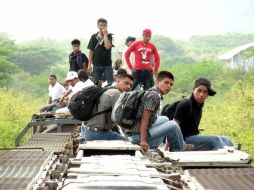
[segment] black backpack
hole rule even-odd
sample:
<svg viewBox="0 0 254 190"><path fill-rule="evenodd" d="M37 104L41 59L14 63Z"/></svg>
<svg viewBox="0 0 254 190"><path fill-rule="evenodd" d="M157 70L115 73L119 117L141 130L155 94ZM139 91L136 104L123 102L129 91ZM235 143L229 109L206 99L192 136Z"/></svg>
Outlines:
<svg viewBox="0 0 254 190"><path fill-rule="evenodd" d="M96 113L96 108L98 105L100 97L106 90L111 89L113 88L111 87L103 88L99 86L95 85L93 85L85 88L78 92L72 95L68 105L68 110L69 108L70 112L74 118L82 121L86 121L97 115L108 112L112 110L112 108L103 111L97 112Z"/></svg>
<svg viewBox="0 0 254 190"><path fill-rule="evenodd" d="M83 69L83 62L86 62L88 65L88 59L86 55L84 53L80 52L80 53L73 55L73 53L69 55L70 70L76 71L76 73L79 69Z"/></svg>
<svg viewBox="0 0 254 190"><path fill-rule="evenodd" d="M188 100L188 101L190 105L190 109L191 107L189 115L191 115L192 111L192 105L189 99L187 99L184 95L181 100L178 100L175 102L174 103L165 105L162 110L161 115L166 116L170 119L168 120L173 120L174 116L176 110L178 105L181 101Z"/></svg>

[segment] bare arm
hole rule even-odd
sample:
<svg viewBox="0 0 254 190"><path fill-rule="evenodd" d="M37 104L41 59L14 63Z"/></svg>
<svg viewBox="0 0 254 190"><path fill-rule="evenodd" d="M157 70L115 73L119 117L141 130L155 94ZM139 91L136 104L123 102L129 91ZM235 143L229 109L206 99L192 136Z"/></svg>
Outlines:
<svg viewBox="0 0 254 190"><path fill-rule="evenodd" d="M72 91L72 89L68 89L70 90L66 91L66 93L60 98L59 103L62 104L64 100Z"/></svg>
<svg viewBox="0 0 254 190"><path fill-rule="evenodd" d="M178 120L174 118L173 120L179 125L182 123Z"/></svg>
<svg viewBox="0 0 254 190"><path fill-rule="evenodd" d="M52 97L49 96L48 99L48 104L51 104L52 102Z"/></svg>
<svg viewBox="0 0 254 190"><path fill-rule="evenodd" d="M147 140L147 134L149 121L151 117L152 113L152 111L148 110L144 110L141 120L140 129L140 133L141 139L140 144L141 148L144 148L142 149L147 150L149 147Z"/></svg>
<svg viewBox="0 0 254 190"><path fill-rule="evenodd" d="M90 71L91 73L92 69L91 65L93 61L93 57L94 53L91 49L89 52L89 56L88 69L87 69L89 73Z"/></svg>
<svg viewBox="0 0 254 190"><path fill-rule="evenodd" d="M103 30L103 36L104 34L103 38L104 42L104 46L106 49L110 49L112 46L112 45L108 38L108 32L106 28L104 29Z"/></svg>

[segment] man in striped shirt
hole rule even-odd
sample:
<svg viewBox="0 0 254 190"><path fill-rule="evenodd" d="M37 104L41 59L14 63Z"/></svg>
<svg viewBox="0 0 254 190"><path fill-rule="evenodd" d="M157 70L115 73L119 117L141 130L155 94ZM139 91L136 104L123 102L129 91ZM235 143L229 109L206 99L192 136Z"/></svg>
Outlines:
<svg viewBox="0 0 254 190"><path fill-rule="evenodd" d="M179 151L188 149L192 146L187 146L183 139L180 127L175 121L171 121L165 116L159 116L160 107L160 103L163 95L168 94L172 87L174 82L173 74L167 71L161 71L158 75L155 86L147 90L145 94L141 100L141 104L138 109L137 118L140 118L134 126L129 134L129 139L132 143L139 144L145 151L149 148L157 148L162 142L165 137L166 137L170 145L172 151Z"/></svg>

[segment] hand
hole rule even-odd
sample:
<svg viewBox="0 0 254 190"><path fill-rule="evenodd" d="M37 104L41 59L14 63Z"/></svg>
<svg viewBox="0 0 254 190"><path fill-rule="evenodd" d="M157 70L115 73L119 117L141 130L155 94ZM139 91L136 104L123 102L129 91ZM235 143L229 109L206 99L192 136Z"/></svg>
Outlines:
<svg viewBox="0 0 254 190"><path fill-rule="evenodd" d="M64 100L63 96L62 98L59 99L59 104L63 104Z"/></svg>
<svg viewBox="0 0 254 190"><path fill-rule="evenodd" d="M108 31L107 28L103 28L105 29L102 29L103 35L108 35Z"/></svg>
<svg viewBox="0 0 254 190"><path fill-rule="evenodd" d="M157 78L158 74L158 71L153 71L153 75Z"/></svg>
<svg viewBox="0 0 254 190"><path fill-rule="evenodd" d="M86 70L88 74L91 74L92 72L92 67L90 66L88 66L87 70Z"/></svg>
<svg viewBox="0 0 254 190"><path fill-rule="evenodd" d="M149 147L148 143L146 142L148 141L141 141L140 143L140 147L146 151Z"/></svg>

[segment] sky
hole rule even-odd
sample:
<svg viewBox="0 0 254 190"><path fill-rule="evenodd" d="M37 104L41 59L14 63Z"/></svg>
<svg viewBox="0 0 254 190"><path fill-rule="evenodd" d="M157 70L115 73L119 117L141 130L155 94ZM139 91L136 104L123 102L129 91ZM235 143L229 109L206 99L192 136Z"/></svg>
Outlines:
<svg viewBox="0 0 254 190"><path fill-rule="evenodd" d="M93 0L0 0L0 32L8 33L10 37L18 41L30 40L42 37L57 39L90 38L91 35L97 31L97 19L102 17L108 20L108 31L115 34L115 38L124 38L128 36L141 36L143 28L150 28L154 34L158 34L167 36L173 39L186 39L194 35L210 35L232 33L249 33L254 34L254 26L250 25L254 22L253 6L254 8L254 1L250 0Z"/></svg>

